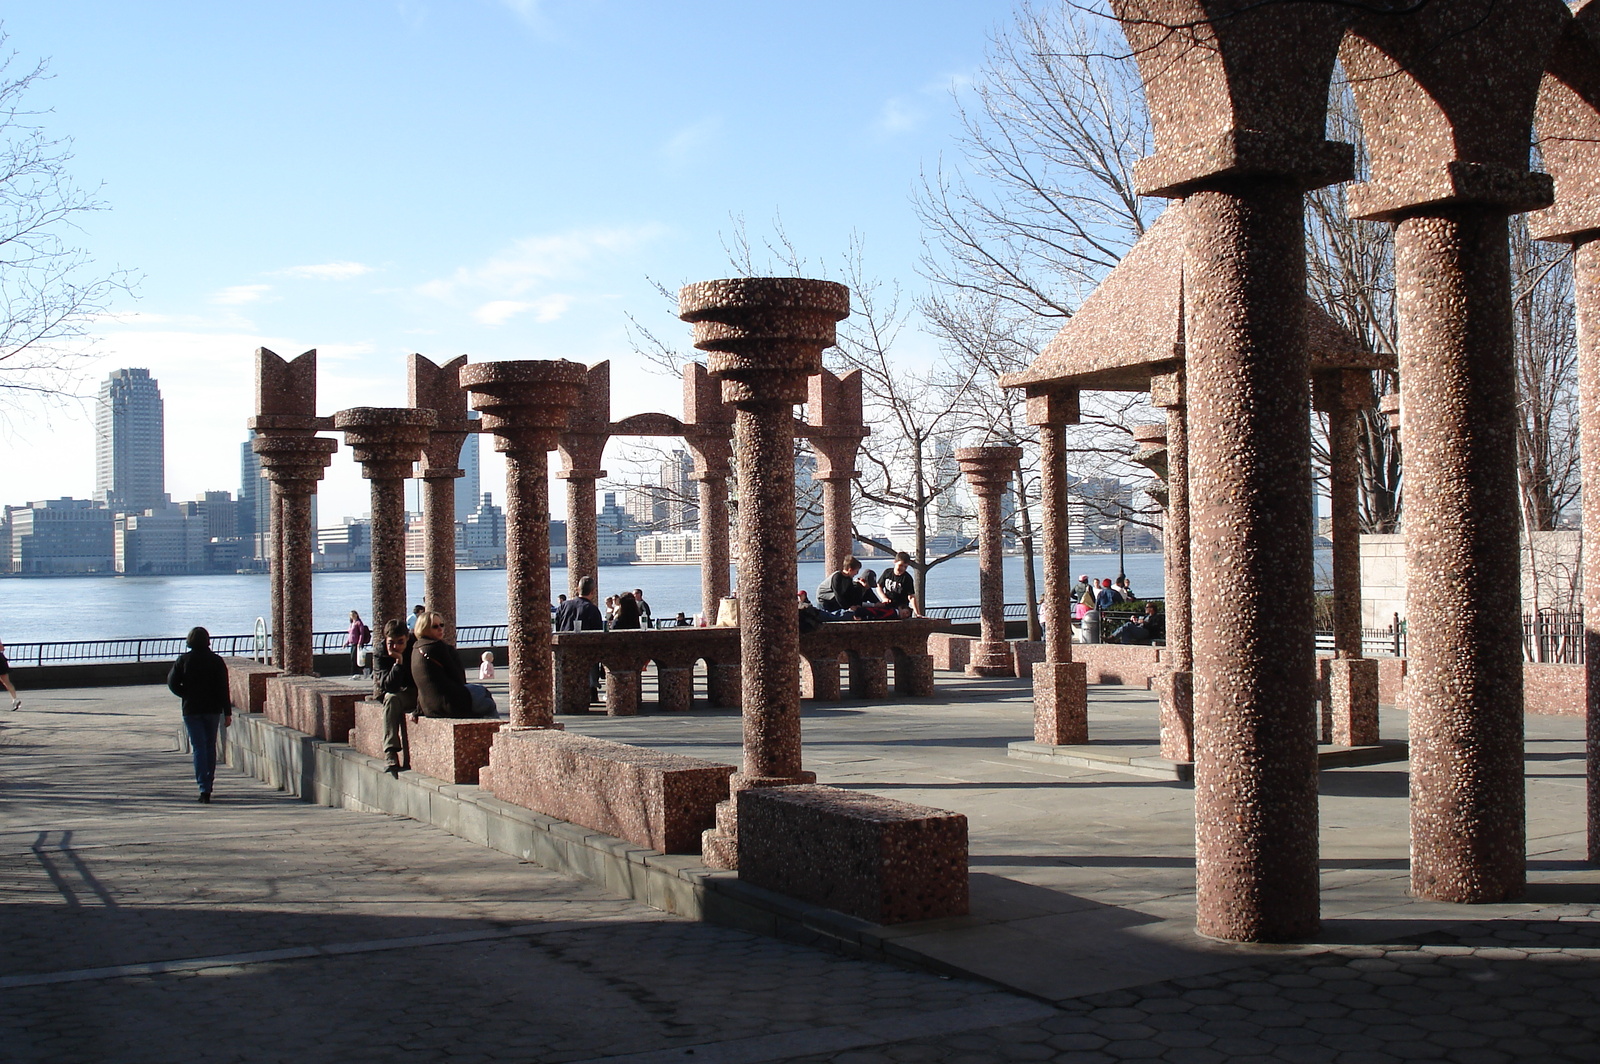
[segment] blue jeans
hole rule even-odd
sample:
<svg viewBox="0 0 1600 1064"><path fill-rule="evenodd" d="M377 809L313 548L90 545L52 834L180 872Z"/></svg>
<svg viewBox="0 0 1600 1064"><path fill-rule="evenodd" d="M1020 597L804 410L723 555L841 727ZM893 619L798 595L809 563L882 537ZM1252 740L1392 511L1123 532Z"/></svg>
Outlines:
<svg viewBox="0 0 1600 1064"><path fill-rule="evenodd" d="M217 756L218 732L224 715L219 713L205 714L186 714L183 718L191 746L196 783L201 794L212 792Z"/></svg>

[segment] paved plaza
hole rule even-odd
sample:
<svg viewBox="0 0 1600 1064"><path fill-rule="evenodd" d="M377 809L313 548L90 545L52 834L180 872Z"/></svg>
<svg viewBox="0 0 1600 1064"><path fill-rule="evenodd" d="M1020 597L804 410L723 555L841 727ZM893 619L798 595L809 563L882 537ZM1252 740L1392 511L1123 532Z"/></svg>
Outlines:
<svg viewBox="0 0 1600 1064"><path fill-rule="evenodd" d="M408 820L309 805L224 767L213 806L199 806L176 742L177 704L161 687L26 692L24 709L0 719L0 1061L712 1061L1205 1061L1600 1060L1600 873L1582 862L1582 725L1576 718L1528 718L1530 891L1520 903L1466 908L1407 899L1405 765L1342 769L1322 773L1323 942L1310 947L1237 947L1193 935L1192 790L1176 784L1006 758L1005 743L1029 736L1032 710L1022 681L974 681L941 673L938 698L913 702L806 704L806 762L822 781L961 811L971 820L974 917L903 929L924 956L975 977L953 978L851 959L666 914ZM564 719L573 730L736 763L740 725L737 713L703 710L684 716ZM1144 690L1093 688L1096 740L1124 744L1148 735L1155 707ZM1404 722L1391 713L1384 732L1402 736Z"/></svg>

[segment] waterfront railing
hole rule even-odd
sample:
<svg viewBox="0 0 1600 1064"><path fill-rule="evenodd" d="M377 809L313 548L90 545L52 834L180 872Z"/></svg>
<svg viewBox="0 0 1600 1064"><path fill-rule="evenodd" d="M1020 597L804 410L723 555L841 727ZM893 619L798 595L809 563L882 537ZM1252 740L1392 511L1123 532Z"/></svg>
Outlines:
<svg viewBox="0 0 1600 1064"><path fill-rule="evenodd" d="M87 663L130 663L172 660L188 649L183 636L67 641L6 644L5 653L10 664L19 667ZM242 635L212 635L211 648L220 655L259 658L271 654L271 637L254 633ZM508 627L502 624L460 626L457 630L457 646L494 648L506 645ZM348 654L348 631L313 632L313 653L317 655Z"/></svg>

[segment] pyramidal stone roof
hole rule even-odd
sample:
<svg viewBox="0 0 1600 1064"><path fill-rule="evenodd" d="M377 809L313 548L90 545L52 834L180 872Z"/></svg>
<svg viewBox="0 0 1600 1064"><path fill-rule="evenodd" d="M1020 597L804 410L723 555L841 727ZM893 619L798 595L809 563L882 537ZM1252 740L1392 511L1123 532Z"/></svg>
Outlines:
<svg viewBox="0 0 1600 1064"><path fill-rule="evenodd" d="M1185 360L1183 297L1183 208L1176 202L1150 227L1025 370L1001 377L1002 385L1009 388L1058 384L1081 389L1147 391L1152 375L1175 371ZM1394 355L1370 352L1359 339L1307 297L1306 312L1312 370L1394 368Z"/></svg>

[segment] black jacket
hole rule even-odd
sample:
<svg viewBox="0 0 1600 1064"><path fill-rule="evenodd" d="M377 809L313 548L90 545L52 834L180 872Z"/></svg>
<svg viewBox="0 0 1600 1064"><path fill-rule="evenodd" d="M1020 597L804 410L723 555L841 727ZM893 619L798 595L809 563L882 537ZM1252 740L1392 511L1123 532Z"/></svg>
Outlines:
<svg viewBox="0 0 1600 1064"><path fill-rule="evenodd" d="M425 638L417 641L412 651L411 672L418 694L418 711L429 717L473 717L471 693L467 690L465 671L455 647L441 640Z"/></svg>
<svg viewBox="0 0 1600 1064"><path fill-rule="evenodd" d="M588 599L580 596L569 599L558 607L553 619L553 627L555 631L599 630L605 628L604 619L597 605Z"/></svg>
<svg viewBox="0 0 1600 1064"><path fill-rule="evenodd" d="M220 714L232 714L232 707L228 681L228 669L222 658L208 648L197 648L178 657L168 674L167 684L172 693L181 698L183 715Z"/></svg>
<svg viewBox="0 0 1600 1064"><path fill-rule="evenodd" d="M396 694L410 690L416 686L412 673L411 658L415 643L414 637L407 637L406 649L383 673L378 685L380 691L385 694Z"/></svg>

